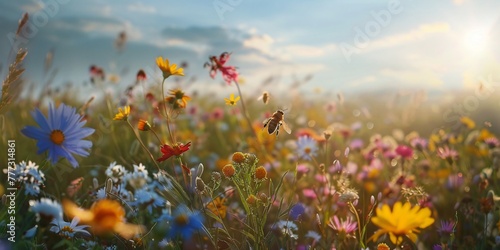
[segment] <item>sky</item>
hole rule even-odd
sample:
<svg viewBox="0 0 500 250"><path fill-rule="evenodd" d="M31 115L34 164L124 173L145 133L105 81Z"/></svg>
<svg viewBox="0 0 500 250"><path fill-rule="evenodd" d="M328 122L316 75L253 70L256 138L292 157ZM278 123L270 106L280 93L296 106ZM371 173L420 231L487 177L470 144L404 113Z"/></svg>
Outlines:
<svg viewBox="0 0 500 250"><path fill-rule="evenodd" d="M235 0L180 1L160 0L141 1L67 0L17 0L19 1L0 1L0 62L5 65L12 49L13 36L22 13L27 12L31 17L29 25L34 28L21 43L30 51L26 60L26 77L34 83L43 82L48 78L43 66L47 52L53 51L53 69L58 69L54 84L82 84L88 81L88 68L93 64L100 66L109 74L120 74L120 85L127 85L135 79L135 73L141 68L158 77L160 73L155 68L155 57L160 56L169 58L171 62L187 62L186 77L196 78L196 84L205 88L221 88L221 76L212 81L203 65L210 55L218 55L225 51L233 53L229 64L237 66L247 89L273 76L273 86L284 91L298 79L313 78L302 88L346 92L367 92L388 89L400 89L446 91L450 89L474 88L484 78L500 83L500 1L445 0L441 1L383 0L344 0L288 1ZM121 31L126 32L128 38L124 49L120 51L113 44ZM0 74L5 76L5 66Z"/></svg>

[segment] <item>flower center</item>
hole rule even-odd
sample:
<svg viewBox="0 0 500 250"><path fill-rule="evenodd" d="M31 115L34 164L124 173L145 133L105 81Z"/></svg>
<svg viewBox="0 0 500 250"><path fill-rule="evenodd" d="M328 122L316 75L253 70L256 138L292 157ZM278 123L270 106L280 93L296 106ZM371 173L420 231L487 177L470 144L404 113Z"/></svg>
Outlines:
<svg viewBox="0 0 500 250"><path fill-rule="evenodd" d="M50 139L53 143L57 145L61 145L64 142L65 138L65 137L62 131L60 130L53 130L50 135Z"/></svg>
<svg viewBox="0 0 500 250"><path fill-rule="evenodd" d="M72 228L68 226L64 226L61 230L61 232L65 231L66 232L72 233L73 231L73 229Z"/></svg>
<svg viewBox="0 0 500 250"><path fill-rule="evenodd" d="M309 155L311 152L312 151L310 147L306 147L304 150L305 154Z"/></svg>
<svg viewBox="0 0 500 250"><path fill-rule="evenodd" d="M183 226L188 224L189 220L188 216L184 214L177 216L175 219L176 224L179 225Z"/></svg>
<svg viewBox="0 0 500 250"><path fill-rule="evenodd" d="M176 91L175 93L175 97L178 99L182 99L184 96L184 92L180 91Z"/></svg>

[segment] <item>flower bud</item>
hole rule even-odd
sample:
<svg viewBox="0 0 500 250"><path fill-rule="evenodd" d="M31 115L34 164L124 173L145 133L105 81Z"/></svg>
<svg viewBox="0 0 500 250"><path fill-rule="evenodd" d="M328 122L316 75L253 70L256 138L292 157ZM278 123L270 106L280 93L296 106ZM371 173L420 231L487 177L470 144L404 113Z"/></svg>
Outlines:
<svg viewBox="0 0 500 250"><path fill-rule="evenodd" d="M235 173L235 169L233 165L232 164L228 164L223 167L222 171L225 177L229 178L233 176Z"/></svg>

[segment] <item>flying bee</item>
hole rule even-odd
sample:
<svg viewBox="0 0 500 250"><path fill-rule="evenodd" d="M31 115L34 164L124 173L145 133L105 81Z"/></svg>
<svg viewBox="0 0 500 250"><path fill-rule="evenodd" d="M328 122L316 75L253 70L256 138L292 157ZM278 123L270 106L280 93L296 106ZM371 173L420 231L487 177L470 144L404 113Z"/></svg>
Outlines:
<svg viewBox="0 0 500 250"><path fill-rule="evenodd" d="M262 100L264 104L267 104L269 102L270 96L268 92L266 91L265 90L262 94L257 100Z"/></svg>
<svg viewBox="0 0 500 250"><path fill-rule="evenodd" d="M273 115L264 121L264 127L265 129L267 125L267 130L269 134L273 134L275 131L277 137L279 133L280 126L283 126L283 128L289 135L291 132L291 130L284 120L284 111L282 110L277 110L277 111L273 113Z"/></svg>

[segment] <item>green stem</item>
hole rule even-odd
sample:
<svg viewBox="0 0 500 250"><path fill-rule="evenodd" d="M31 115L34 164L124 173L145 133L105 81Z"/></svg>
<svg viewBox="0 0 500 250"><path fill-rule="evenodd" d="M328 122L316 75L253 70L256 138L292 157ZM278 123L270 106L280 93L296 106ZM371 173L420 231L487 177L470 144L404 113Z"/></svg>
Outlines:
<svg viewBox="0 0 500 250"><path fill-rule="evenodd" d="M166 119L168 132L170 137L171 143L174 144L175 142L173 135L170 128L170 116L168 115L167 108L167 104L165 98L164 88L165 80L168 78L164 78L162 82L162 90L161 88L162 95L162 99L164 111L164 114Z"/></svg>
<svg viewBox="0 0 500 250"><path fill-rule="evenodd" d="M251 121L248 114L244 100L238 83L239 82L235 81L234 82L237 88L238 92L239 95L241 100L241 104L243 111L244 116L247 122L249 127L253 133L256 138L257 138L257 135L253 129Z"/></svg>
<svg viewBox="0 0 500 250"><path fill-rule="evenodd" d="M155 164L159 171L161 171L161 169L155 159L151 153L144 144L140 138L137 132L132 125L128 119L127 118L127 123L133 132L136 138L139 142L142 147L150 157L151 159L154 163Z"/></svg>
<svg viewBox="0 0 500 250"><path fill-rule="evenodd" d="M347 203L350 208L352 213L356 216L356 219L358 223L358 233L360 238L359 242L361 246L362 249L366 248L365 247L364 243L361 237L362 237L361 228L361 222L358 214L352 202L349 202Z"/></svg>
<svg viewBox="0 0 500 250"><path fill-rule="evenodd" d="M264 155L266 158L270 159L268 156L268 154L262 143L260 142L259 138L252 125L252 123L249 117L249 114L246 108L245 102L239 85L237 81L235 80L234 82L236 86L240 97L243 114L248 125L248 126L256 140L260 148L260 150Z"/></svg>
<svg viewBox="0 0 500 250"><path fill-rule="evenodd" d="M155 136L157 138L161 145L163 144L163 143L157 133L151 128L152 129L150 129Z"/></svg>

